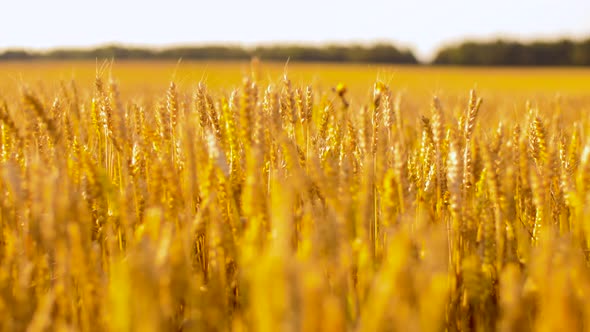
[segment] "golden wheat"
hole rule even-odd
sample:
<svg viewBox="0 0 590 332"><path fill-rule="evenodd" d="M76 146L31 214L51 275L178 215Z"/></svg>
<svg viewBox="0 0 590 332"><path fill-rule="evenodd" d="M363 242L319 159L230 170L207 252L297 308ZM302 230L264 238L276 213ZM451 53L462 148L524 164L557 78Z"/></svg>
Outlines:
<svg viewBox="0 0 590 332"><path fill-rule="evenodd" d="M563 119L563 109L524 108L530 115L521 119L483 122L486 112L496 111L473 92L454 105L445 98L433 98L429 117L409 117L413 111L393 85L377 81L363 101L350 94L344 84L325 90L310 84L297 86L285 75L281 81L266 85L257 74L260 64L253 61L252 74L239 85L220 92L199 81L193 89L171 82L163 93L129 100L111 77L108 86L99 72L92 88L62 83L55 90L37 91L24 86L20 96L1 95L0 106L0 324L1 330L164 331L343 331L462 331L588 330L590 279L589 261L590 229L586 220L590 195L590 146L586 136L588 121L580 115L572 126Z"/></svg>

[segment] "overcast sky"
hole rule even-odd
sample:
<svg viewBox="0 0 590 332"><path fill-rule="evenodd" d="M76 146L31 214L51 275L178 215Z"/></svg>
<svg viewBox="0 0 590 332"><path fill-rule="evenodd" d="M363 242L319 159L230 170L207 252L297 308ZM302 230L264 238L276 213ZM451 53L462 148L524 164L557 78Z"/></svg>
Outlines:
<svg viewBox="0 0 590 332"><path fill-rule="evenodd" d="M65 46L91 46L114 42L136 45L168 45L192 43L229 42L247 45L274 42L364 42L385 41L412 48L421 59L428 59L440 46L466 38L490 38L499 36L523 39L569 37L578 38L590 36L590 0L417 0L389 1L369 0L357 1L343 0L339 1L303 0L286 1L272 0L201 1L175 0L158 1L150 0L104 0L98 1L76 0L0 0L0 47L51 48Z"/></svg>

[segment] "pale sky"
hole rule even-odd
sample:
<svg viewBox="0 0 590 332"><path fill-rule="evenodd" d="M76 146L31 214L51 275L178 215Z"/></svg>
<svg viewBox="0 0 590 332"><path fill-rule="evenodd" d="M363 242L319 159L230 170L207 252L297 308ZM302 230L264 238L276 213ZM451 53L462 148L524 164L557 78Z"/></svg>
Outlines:
<svg viewBox="0 0 590 332"><path fill-rule="evenodd" d="M166 46L182 44L231 42L247 46L275 42L358 42L369 43L377 41L391 42L402 47L410 47L420 59L428 59L440 46L460 40L465 37L487 39L499 36L523 39L568 37L575 38L590 37L590 0L437 0L393 0L335 1L305 0L283 1L276 0L200 1L176 0L157 1L153 0L93 0L0 0L0 48L21 47L39 49L67 46L94 46L112 42L142 46Z"/></svg>

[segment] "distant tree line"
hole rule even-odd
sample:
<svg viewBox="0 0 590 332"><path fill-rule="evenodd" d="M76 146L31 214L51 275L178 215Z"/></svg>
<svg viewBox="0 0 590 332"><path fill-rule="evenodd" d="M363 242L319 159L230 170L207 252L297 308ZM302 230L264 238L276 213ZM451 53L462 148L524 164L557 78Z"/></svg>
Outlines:
<svg viewBox="0 0 590 332"><path fill-rule="evenodd" d="M590 66L590 39L580 42L576 42L569 40L562 40L554 42L544 42L540 41L528 43L522 43L511 41L498 40L490 42L465 42L461 44L441 49L435 57L432 63L438 65L457 65L480 66Z"/></svg>
<svg viewBox="0 0 590 332"><path fill-rule="evenodd" d="M61 49L42 52L38 51L8 50L0 54L0 60L76 60L113 58L119 60L177 60L181 58L187 60L247 60L255 56L265 61L275 61L326 62L388 63L395 64L419 64L418 60L410 50L398 48L389 44L378 44L370 46L350 45L307 46L303 45L279 45L248 48L237 46L211 46L177 47L158 50L154 49L116 46L108 46L91 49ZM562 40L554 42L539 41L528 43L500 40L488 42L467 42L442 48L436 55L430 64L439 65L494 66L590 66L590 39L583 41Z"/></svg>
<svg viewBox="0 0 590 332"><path fill-rule="evenodd" d="M20 50L10 50L0 53L0 60L73 60L113 58L119 60L176 60L180 58L188 60L202 60L206 59L225 60L247 60L255 56L268 61L309 61L379 63L418 64L417 60L411 51L399 49L392 45L384 44L378 44L371 46L342 46L338 45L324 46L308 46L294 45L262 46L250 49L236 46L212 46L178 47L158 50L143 48L133 48L117 46L109 46L91 49L62 49L43 52L36 52Z"/></svg>

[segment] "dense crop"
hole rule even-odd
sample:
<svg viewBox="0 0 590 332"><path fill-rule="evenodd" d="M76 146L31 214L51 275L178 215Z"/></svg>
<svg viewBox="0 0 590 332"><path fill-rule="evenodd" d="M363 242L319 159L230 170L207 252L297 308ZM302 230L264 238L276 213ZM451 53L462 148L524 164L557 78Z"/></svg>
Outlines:
<svg viewBox="0 0 590 332"><path fill-rule="evenodd" d="M467 331L590 330L589 216L590 182L590 142L587 137L588 124L581 111L565 115L557 102L551 109L539 109L532 103L522 107L520 120L486 123L477 120L486 112L495 112L472 91L461 103L435 98L419 120L402 115L423 111L407 107L394 86L378 81L363 103L351 103L344 84L327 91L294 84L287 77L270 85L261 85L255 70L234 90L209 89L203 81L192 89L181 89L173 82L159 95L148 94L122 99L117 82L99 74L92 88L64 82L43 90L21 86L20 96L0 94L0 324L3 330L163 331L344 331Z"/></svg>

